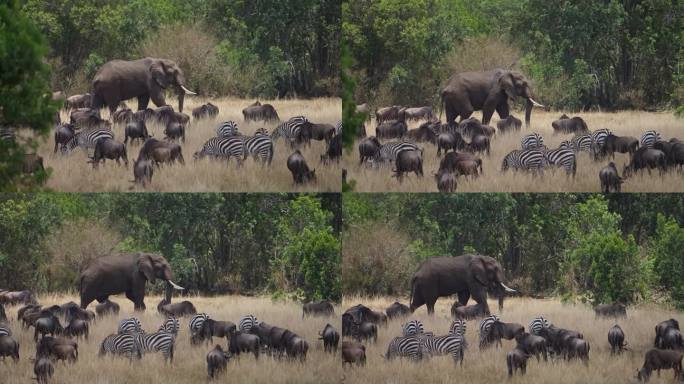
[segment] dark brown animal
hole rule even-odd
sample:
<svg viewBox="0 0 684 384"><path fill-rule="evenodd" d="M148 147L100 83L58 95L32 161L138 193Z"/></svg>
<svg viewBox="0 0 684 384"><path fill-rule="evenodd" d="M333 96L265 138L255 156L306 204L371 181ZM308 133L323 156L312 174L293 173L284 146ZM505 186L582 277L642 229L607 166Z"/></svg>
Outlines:
<svg viewBox="0 0 684 384"><path fill-rule="evenodd" d="M308 182L316 181L315 169L310 171L305 159L298 149L288 157L287 162L287 166L291 173L295 184L304 184Z"/></svg>
<svg viewBox="0 0 684 384"><path fill-rule="evenodd" d="M659 376L662 369L674 369L674 378L676 380L682 376L682 360L683 354L680 352L668 350L652 349L646 352L642 368L637 371L636 377L641 381L648 382L653 371L656 370Z"/></svg>
<svg viewBox="0 0 684 384"><path fill-rule="evenodd" d="M433 112L432 107L428 106L419 107L407 108L404 111L406 121L407 120L416 120L425 119L429 120L433 118Z"/></svg>
<svg viewBox="0 0 684 384"><path fill-rule="evenodd" d="M362 139L358 145L358 149L360 158L360 166L366 161L374 158L378 152L381 145L378 139L374 136L372 136Z"/></svg>
<svg viewBox="0 0 684 384"><path fill-rule="evenodd" d="M466 143L463 139L460 133L453 131L455 132L446 132L440 133L437 139L437 144L438 148L437 155L441 156L442 149L444 149L445 153L451 150L456 151L465 149Z"/></svg>
<svg viewBox="0 0 684 384"><path fill-rule="evenodd" d="M311 125L311 139L319 141L324 141L329 144L335 134L335 127L330 124L315 124L315 123Z"/></svg>
<svg viewBox="0 0 684 384"><path fill-rule="evenodd" d="M517 345L516 348L523 350L526 354L530 355L534 355L539 363L541 354L543 357L544 361L548 361L548 355L546 345L546 341L543 337L531 334L527 332L523 332L516 335L515 337Z"/></svg>
<svg viewBox="0 0 684 384"><path fill-rule="evenodd" d="M458 319L470 320L485 316L487 313L485 307L479 304L472 305L468 306L462 306L458 300L454 302L451 308L451 314L453 318Z"/></svg>
<svg viewBox="0 0 684 384"><path fill-rule="evenodd" d="M54 149L54 153L56 153L59 147L63 147L67 142L73 138L76 132L76 129L74 125L69 123L60 124L55 127L54 136L55 144Z"/></svg>
<svg viewBox="0 0 684 384"><path fill-rule="evenodd" d="M510 131L520 131L522 127L522 120L518 119L512 115L509 115L508 117L497 122L497 129L502 133Z"/></svg>
<svg viewBox="0 0 684 384"><path fill-rule="evenodd" d="M656 337L655 335L654 347L661 348L661 343L662 337L666 334L668 329L672 328L678 330L679 330L679 324L677 320L671 318L671 319L663 321L656 325L655 329Z"/></svg>
<svg viewBox="0 0 684 384"><path fill-rule="evenodd" d="M580 117L576 116L572 118L562 118L551 123L554 130L554 134L561 133L565 134L572 133L586 133L589 131L586 122Z"/></svg>
<svg viewBox="0 0 684 384"><path fill-rule="evenodd" d="M126 109L122 109L115 111L112 115L112 120L114 124L126 124L133 120L134 116L134 112L129 108L124 108Z"/></svg>
<svg viewBox="0 0 684 384"><path fill-rule="evenodd" d="M236 325L229 321L218 321L211 319L206 319L202 325L199 332L200 337L204 340L211 342L213 337L226 338L230 338L230 335L236 331Z"/></svg>
<svg viewBox="0 0 684 384"><path fill-rule="evenodd" d="M400 113L403 107L395 105L394 106L386 107L378 109L375 114L377 123L380 124L386 121L399 119Z"/></svg>
<svg viewBox="0 0 684 384"><path fill-rule="evenodd" d="M130 137L132 143L136 139L144 141L151 137L147 129L146 124L144 120L133 119L127 123L125 127L125 136L124 143L127 143Z"/></svg>
<svg viewBox="0 0 684 384"><path fill-rule="evenodd" d="M451 152L446 154L444 158L440 162L439 171L446 170L452 172L457 172L457 163L463 161L476 161L479 159L472 154L468 152Z"/></svg>
<svg viewBox="0 0 684 384"><path fill-rule="evenodd" d="M158 304L157 308L159 313L164 315L168 317L181 317L185 316L194 315L198 313L194 305L189 301L183 301L175 303L171 303L170 299L166 298L161 300Z"/></svg>
<svg viewBox="0 0 684 384"><path fill-rule="evenodd" d="M85 94L79 94L70 96L66 98L64 105L65 109L73 109L86 108L90 108L92 100L92 96L89 92Z"/></svg>
<svg viewBox="0 0 684 384"><path fill-rule="evenodd" d="M206 357L207 365L207 371L210 378L215 378L217 374L225 371L230 357L228 353L224 352L221 346L217 344L211 351L209 351Z"/></svg>
<svg viewBox="0 0 684 384"><path fill-rule="evenodd" d="M2 335L0 338L0 356L4 361L7 356L11 357L15 363L20 360L19 351L19 343L10 336L8 335Z"/></svg>
<svg viewBox="0 0 684 384"><path fill-rule="evenodd" d="M390 319L402 317L410 315L410 310L408 306L396 301L388 307L385 312L388 318Z"/></svg>
<svg viewBox="0 0 684 384"><path fill-rule="evenodd" d="M623 179L619 175L616 167L614 162L610 162L606 167L602 168L599 172L599 177L601 189L603 193L617 192L621 192L621 184L623 183Z"/></svg>
<svg viewBox="0 0 684 384"><path fill-rule="evenodd" d="M106 300L105 302L97 304L96 307L96 312L98 316L104 316L108 315L113 314L115 315L119 313L120 309L120 307L118 303L113 302L109 300Z"/></svg>
<svg viewBox="0 0 684 384"><path fill-rule="evenodd" d="M192 111L192 115L194 119L215 118L219 112L219 108L211 103L209 102L193 109Z"/></svg>
<svg viewBox="0 0 684 384"><path fill-rule="evenodd" d="M181 139L181 142L185 142L185 128L182 124L178 122L172 121L167 124L164 133L166 135L166 139L170 141Z"/></svg>
<svg viewBox="0 0 684 384"><path fill-rule="evenodd" d="M419 177L423 176L422 150L420 151L401 151L398 155L395 163L394 176L401 182L403 179L403 174L413 172Z"/></svg>
<svg viewBox="0 0 684 384"><path fill-rule="evenodd" d="M245 122L252 121L263 121L267 122L276 121L280 121L279 117L275 109L272 105L268 104L260 105L253 105L249 106L242 111Z"/></svg>
<svg viewBox="0 0 684 384"><path fill-rule="evenodd" d="M610 330L609 328L608 336L608 340L611 347L611 354L619 354L626 349L627 343L625 343L625 335L623 331L619 325L615 324Z"/></svg>
<svg viewBox="0 0 684 384"><path fill-rule="evenodd" d="M418 128L409 130L406 135L413 141L416 142L428 142L433 144L437 144L437 136L435 132L432 127L432 122L428 122L421 124Z"/></svg>
<svg viewBox="0 0 684 384"><path fill-rule="evenodd" d="M54 368L48 357L44 356L40 356L35 359L34 366L34 373L36 376L35 380L40 384L47 384L51 379L54 373Z"/></svg>
<svg viewBox="0 0 684 384"><path fill-rule="evenodd" d="M340 336L336 329L332 325L328 323L320 333L319 331L319 339L323 340L324 346L324 352L336 352L338 347Z"/></svg>
<svg viewBox="0 0 684 384"><path fill-rule="evenodd" d="M631 155L635 153L638 149L639 145L639 140L633 137L629 136L616 136L610 133L606 138L601 150L603 155L610 155L613 159L615 156L615 152L622 153L628 153Z"/></svg>
<svg viewBox="0 0 684 384"><path fill-rule="evenodd" d="M455 191L457 186L456 176L454 172L451 172L447 170L442 170L435 174L435 177L437 184L438 191L441 192L451 193Z"/></svg>
<svg viewBox="0 0 684 384"><path fill-rule="evenodd" d="M23 174L33 174L39 171L44 171L44 165L43 158L36 154L24 154L23 158L22 169Z"/></svg>
<svg viewBox="0 0 684 384"><path fill-rule="evenodd" d="M497 320L493 323L491 327L490 334L492 340L496 342L497 347L502 345L501 339L512 340L518 335L524 333L525 329L521 324L515 323L508 323Z"/></svg>
<svg viewBox="0 0 684 384"><path fill-rule="evenodd" d="M489 157L490 151L490 140L489 136L484 135L480 134L471 137L471 142L467 144L467 149L472 152L485 152Z"/></svg>
<svg viewBox="0 0 684 384"><path fill-rule="evenodd" d="M134 173L134 180L133 182L144 187L148 184L151 183L154 171L152 161L147 159L139 158L134 160L134 165L133 169Z"/></svg>
<svg viewBox="0 0 684 384"><path fill-rule="evenodd" d="M625 178L630 176L640 170L647 169L650 175L652 169L658 168L661 175L666 171L667 165L667 160L664 153L662 151L645 147L641 147L633 154L629 164L624 166L623 175Z"/></svg>
<svg viewBox="0 0 684 384"><path fill-rule="evenodd" d="M64 330L63 334L68 337L74 337L79 338L83 336L88 341L89 331L89 325L87 321L79 319L73 318Z"/></svg>
<svg viewBox="0 0 684 384"><path fill-rule="evenodd" d="M514 373L520 369L521 375L525 375L526 371L527 360L529 359L530 355L526 354L522 349L516 347L514 350L508 353L506 358L509 377L512 377Z"/></svg>
<svg viewBox="0 0 684 384"><path fill-rule="evenodd" d="M302 318L309 316L334 316L334 309L333 304L325 300L321 300L321 301L303 304Z"/></svg>
<svg viewBox="0 0 684 384"><path fill-rule="evenodd" d="M401 138L407 134L408 130L407 124L402 120L391 120L382 123L376 127L376 136L381 139Z"/></svg>
<svg viewBox="0 0 684 384"><path fill-rule="evenodd" d="M341 349L342 362L343 368L346 363L351 367L352 363L363 367L366 363L366 351L365 346L360 343L348 341L343 341Z"/></svg>
<svg viewBox="0 0 684 384"><path fill-rule="evenodd" d="M258 359L261 346L260 338L256 335L244 332L238 331L234 331L229 338L229 353L239 356L242 352L252 353L256 359Z"/></svg>
<svg viewBox="0 0 684 384"><path fill-rule="evenodd" d="M613 303L611 304L603 304L597 305L594 309L596 317L613 317L617 318L618 317L627 318L626 305L619 303Z"/></svg>
<svg viewBox="0 0 684 384"><path fill-rule="evenodd" d="M93 168L97 168L100 162L105 163L105 159L115 160L118 166L120 163L120 159L123 159L125 167L128 167L128 162L126 145L109 138L104 138L97 141L95 147L94 154L89 162L93 164Z"/></svg>
<svg viewBox="0 0 684 384"><path fill-rule="evenodd" d="M62 360L68 362L75 363L78 359L78 345L76 341L62 338L57 338L46 336L39 341L36 348L38 356L48 356L55 360Z"/></svg>

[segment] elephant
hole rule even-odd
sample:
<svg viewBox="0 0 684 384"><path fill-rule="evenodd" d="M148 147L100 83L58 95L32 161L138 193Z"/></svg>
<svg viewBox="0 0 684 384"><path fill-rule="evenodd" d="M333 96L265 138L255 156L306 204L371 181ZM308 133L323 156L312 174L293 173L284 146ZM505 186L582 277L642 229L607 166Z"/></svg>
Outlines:
<svg viewBox="0 0 684 384"><path fill-rule="evenodd" d="M425 303L429 314L434 314L434 306L438 298L457 294L460 303L466 305L471 296L476 302L484 307L485 313L489 314L489 308L487 302L487 290L492 289L499 293L499 308L503 308L504 292L517 292L513 289L508 287L503 283L504 277L503 270L498 261L492 257L473 254L466 254L455 257L434 257L422 263L418 270L413 276L411 282L411 291L410 310L413 312Z"/></svg>
<svg viewBox="0 0 684 384"><path fill-rule="evenodd" d="M164 96L164 90L171 86L175 87L178 97L178 109L182 113L185 95L192 95L196 94L185 87L185 75L176 62L167 59L147 58L131 61L113 60L106 63L100 68L93 79L92 86L93 91L92 108L97 109L107 106L110 111L110 115L114 113L122 101L134 98L138 99L138 110L143 110L147 108L150 98L157 107L167 105Z"/></svg>
<svg viewBox="0 0 684 384"><path fill-rule="evenodd" d="M129 254L105 256L92 261L80 275L80 284L79 289L81 301L81 308L86 308L92 301L96 300L101 303L105 302L110 295L125 293L127 298L133 302L135 310L141 311L145 310L144 298L145 294L145 287L147 282L154 283L157 278L162 280L175 289L182 290L185 289L173 282L173 273L167 260L161 255L146 253Z"/></svg>
<svg viewBox="0 0 684 384"><path fill-rule="evenodd" d="M495 110L501 119L506 119L510 114L508 100L519 96L526 99L525 123L529 128L532 106L545 107L533 99L533 93L529 81L525 76L518 72L500 69L490 71L457 73L452 76L445 87L441 92L442 107L446 114L446 123L455 123L456 116L460 116L462 121L469 118L475 110L483 110L483 124L488 124Z"/></svg>

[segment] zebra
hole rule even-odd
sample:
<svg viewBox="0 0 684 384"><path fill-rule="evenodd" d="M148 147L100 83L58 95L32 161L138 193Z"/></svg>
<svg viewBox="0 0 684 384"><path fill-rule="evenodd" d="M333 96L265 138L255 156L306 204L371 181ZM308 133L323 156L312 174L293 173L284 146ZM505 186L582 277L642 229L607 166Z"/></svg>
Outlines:
<svg viewBox="0 0 684 384"><path fill-rule="evenodd" d="M308 137L302 137L302 127L309 122L307 118L303 116L295 116L287 121L280 124L274 130L271 134L271 139L275 142L278 138L283 137L288 140L291 145L294 145L294 143L303 139L307 141Z"/></svg>
<svg viewBox="0 0 684 384"><path fill-rule="evenodd" d="M99 140L108 138L113 139L114 137L113 132L107 128L95 128L81 131L77 133L61 147L62 154L70 154L76 147L80 147L87 151L88 149L92 148L94 149Z"/></svg>
<svg viewBox="0 0 684 384"><path fill-rule="evenodd" d="M8 327L0 326L0 336L12 336L12 333L10 328Z"/></svg>
<svg viewBox="0 0 684 384"><path fill-rule="evenodd" d="M217 158L225 158L230 161L230 157L235 157L239 165L241 165L244 154L244 148L245 138L241 136L231 136L233 137L219 138L217 137L209 139L202 147L201 151L194 153L194 159L200 159L206 156L209 156Z"/></svg>
<svg viewBox="0 0 684 384"><path fill-rule="evenodd" d="M136 318L129 318L123 319L119 322L117 333L119 334L130 333L138 333L143 332L140 320Z"/></svg>
<svg viewBox="0 0 684 384"><path fill-rule="evenodd" d="M419 334L423 334L424 332L424 327L421 321L417 320L410 320L401 326L402 328L402 336L413 336Z"/></svg>
<svg viewBox="0 0 684 384"><path fill-rule="evenodd" d="M455 363L460 363L462 367L464 354L464 337L456 334L450 334L441 336L425 335L420 335L421 341L425 350L431 355L444 355L451 354Z"/></svg>
<svg viewBox="0 0 684 384"><path fill-rule="evenodd" d="M540 317L535 318L530 322L529 327L529 333L535 335L539 336L542 328L549 327L550 324L548 320L542 316L538 316Z"/></svg>
<svg viewBox="0 0 684 384"><path fill-rule="evenodd" d="M639 143L640 147L653 148L653 146L656 142L661 140L661 136L660 135L657 131L653 130L647 130L649 131L644 132L641 137Z"/></svg>
<svg viewBox="0 0 684 384"><path fill-rule="evenodd" d="M466 321L462 319L453 320L449 328L448 334L458 335L463 338L463 349L467 349L468 345L467 341L465 337L466 331Z"/></svg>
<svg viewBox="0 0 684 384"><path fill-rule="evenodd" d="M521 142L521 146L523 150L540 148L544 146L543 138L540 134L536 133L532 133L522 137Z"/></svg>
<svg viewBox="0 0 684 384"><path fill-rule="evenodd" d="M200 331L204 322L208 319L211 318L205 313L198 313L191 318L189 324L189 329L191 336L196 336Z"/></svg>
<svg viewBox="0 0 684 384"><path fill-rule="evenodd" d="M342 132L342 120L338 120L335 125L335 131L334 129L335 135L340 135Z"/></svg>
<svg viewBox="0 0 684 384"><path fill-rule="evenodd" d="M542 172L543 168L546 166L546 162L544 152L534 149L530 149L526 150L513 150L503 158L501 171L504 172L510 168L514 170L520 170L520 169L528 171Z"/></svg>
<svg viewBox="0 0 684 384"><path fill-rule="evenodd" d="M177 335L180 328L180 323L178 319L174 317L169 317L164 321L160 327L159 326L158 332L165 332L170 333L174 335Z"/></svg>
<svg viewBox="0 0 684 384"><path fill-rule="evenodd" d="M239 135L238 126L234 121L227 121L220 124L216 129L216 137L220 138L224 138Z"/></svg>
<svg viewBox="0 0 684 384"><path fill-rule="evenodd" d="M575 177L577 165L575 152L572 149L562 148L552 150L548 150L544 152L545 159L547 164L551 165L560 166L564 167L567 175L572 174L573 178Z"/></svg>
<svg viewBox="0 0 684 384"><path fill-rule="evenodd" d="M113 334L106 337L103 341L100 348L99 356L103 356L107 354L118 355L128 355L131 360L135 355L139 360L142 356L141 347L137 340L136 335L125 333L123 334Z"/></svg>
<svg viewBox="0 0 684 384"><path fill-rule="evenodd" d="M591 152L592 144L592 134L585 134L576 136L572 139L572 143L573 149L577 152L585 151L586 152Z"/></svg>
<svg viewBox="0 0 684 384"><path fill-rule="evenodd" d="M380 149L376 152L374 161L381 163L385 161L389 161L391 162L395 161L399 153L403 151L418 151L419 149L417 145L409 141L397 141L395 142L391 142L381 145Z"/></svg>
<svg viewBox="0 0 684 384"><path fill-rule="evenodd" d="M609 135L613 133L608 129L604 128L605 129L600 129L595 131L591 133L591 151L593 154L594 158L597 158L602 151L607 137Z"/></svg>
<svg viewBox="0 0 684 384"><path fill-rule="evenodd" d="M244 316L239 320L238 327L238 329L242 332L250 332L251 329L259 324L259 322L257 318L253 315L249 314Z"/></svg>
<svg viewBox="0 0 684 384"><path fill-rule="evenodd" d="M479 343L480 349L485 347L491 343L490 334L491 328L494 322L501 320L497 315L491 315L486 317L481 321L479 325L480 339L480 345Z"/></svg>
<svg viewBox="0 0 684 384"><path fill-rule="evenodd" d="M175 338L173 334L165 332L158 332L154 333L138 333L135 337L143 352L161 352L166 360L173 361Z"/></svg>
<svg viewBox="0 0 684 384"><path fill-rule="evenodd" d="M407 357L415 361L421 360L425 355L425 357L429 356L423 342L417 336L401 336L399 337L394 337L389 343L385 357L388 360L392 359L395 357Z"/></svg>
<svg viewBox="0 0 684 384"><path fill-rule="evenodd" d="M0 126L0 140L7 141L15 141L16 137L15 131L12 128L8 127Z"/></svg>
<svg viewBox="0 0 684 384"><path fill-rule="evenodd" d="M261 128L256 131L254 136L246 138L244 142L244 152L243 161L250 155L255 159L261 159L262 163L270 165L273 158L274 150L274 145L273 141L264 128Z"/></svg>

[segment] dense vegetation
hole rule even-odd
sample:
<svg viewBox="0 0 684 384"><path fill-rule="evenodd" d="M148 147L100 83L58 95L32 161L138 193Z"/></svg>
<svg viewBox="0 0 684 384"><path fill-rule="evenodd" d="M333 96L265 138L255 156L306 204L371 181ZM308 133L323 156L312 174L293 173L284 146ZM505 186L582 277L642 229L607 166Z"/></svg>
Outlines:
<svg viewBox="0 0 684 384"><path fill-rule="evenodd" d="M410 278L421 262L433 256L475 252L495 257L501 262L511 283L527 296L557 295L569 300L597 302L658 300L669 301L684 308L684 260L680 257L684 243L684 196L673 194L620 194L608 196L589 194L344 194L343 199L343 220L345 227L343 241L342 289L344 294L407 294L410 287Z"/></svg>
<svg viewBox="0 0 684 384"><path fill-rule="evenodd" d="M49 61L53 69L52 86L69 94L87 92L91 78L102 63L114 59L132 59L147 56L162 56L177 61L187 74L189 87L205 95L232 95L244 97L302 97L337 94L339 52L340 6L337 0L293 0L269 1L212 0L26 0L22 8L41 30L49 43Z"/></svg>
<svg viewBox="0 0 684 384"><path fill-rule="evenodd" d="M336 300L340 298L339 251L340 201L339 195L213 194L54 194L0 195L0 280L6 289L32 288L43 291L73 291L77 289L79 273L91 259L116 252L148 251L161 253L169 260L179 283L191 291L205 294L226 293L258 294L268 292L274 296L308 300L325 298Z"/></svg>
<svg viewBox="0 0 684 384"><path fill-rule="evenodd" d="M378 104L406 103L415 105L438 104L439 91L452 72L515 67L534 81L539 100L552 107L576 110L584 109L667 108L681 106L684 101L684 3L670 0L608 0L602 1L580 0L555 1L535 0L361 0L343 2L343 42L349 45L354 56L353 71L360 85L355 95L359 102L368 101Z"/></svg>

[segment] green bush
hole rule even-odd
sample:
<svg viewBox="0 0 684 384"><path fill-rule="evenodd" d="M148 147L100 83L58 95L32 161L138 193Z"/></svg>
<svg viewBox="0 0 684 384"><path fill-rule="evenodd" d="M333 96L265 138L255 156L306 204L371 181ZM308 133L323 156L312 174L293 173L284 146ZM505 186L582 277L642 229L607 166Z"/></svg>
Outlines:
<svg viewBox="0 0 684 384"><path fill-rule="evenodd" d="M660 286L664 289L670 289L670 297L674 304L679 308L684 308L684 258L682 258L681 253L684 248L684 229L673 219L659 214L657 220L657 228L656 233L651 250L651 254L654 259L654 272Z"/></svg>

